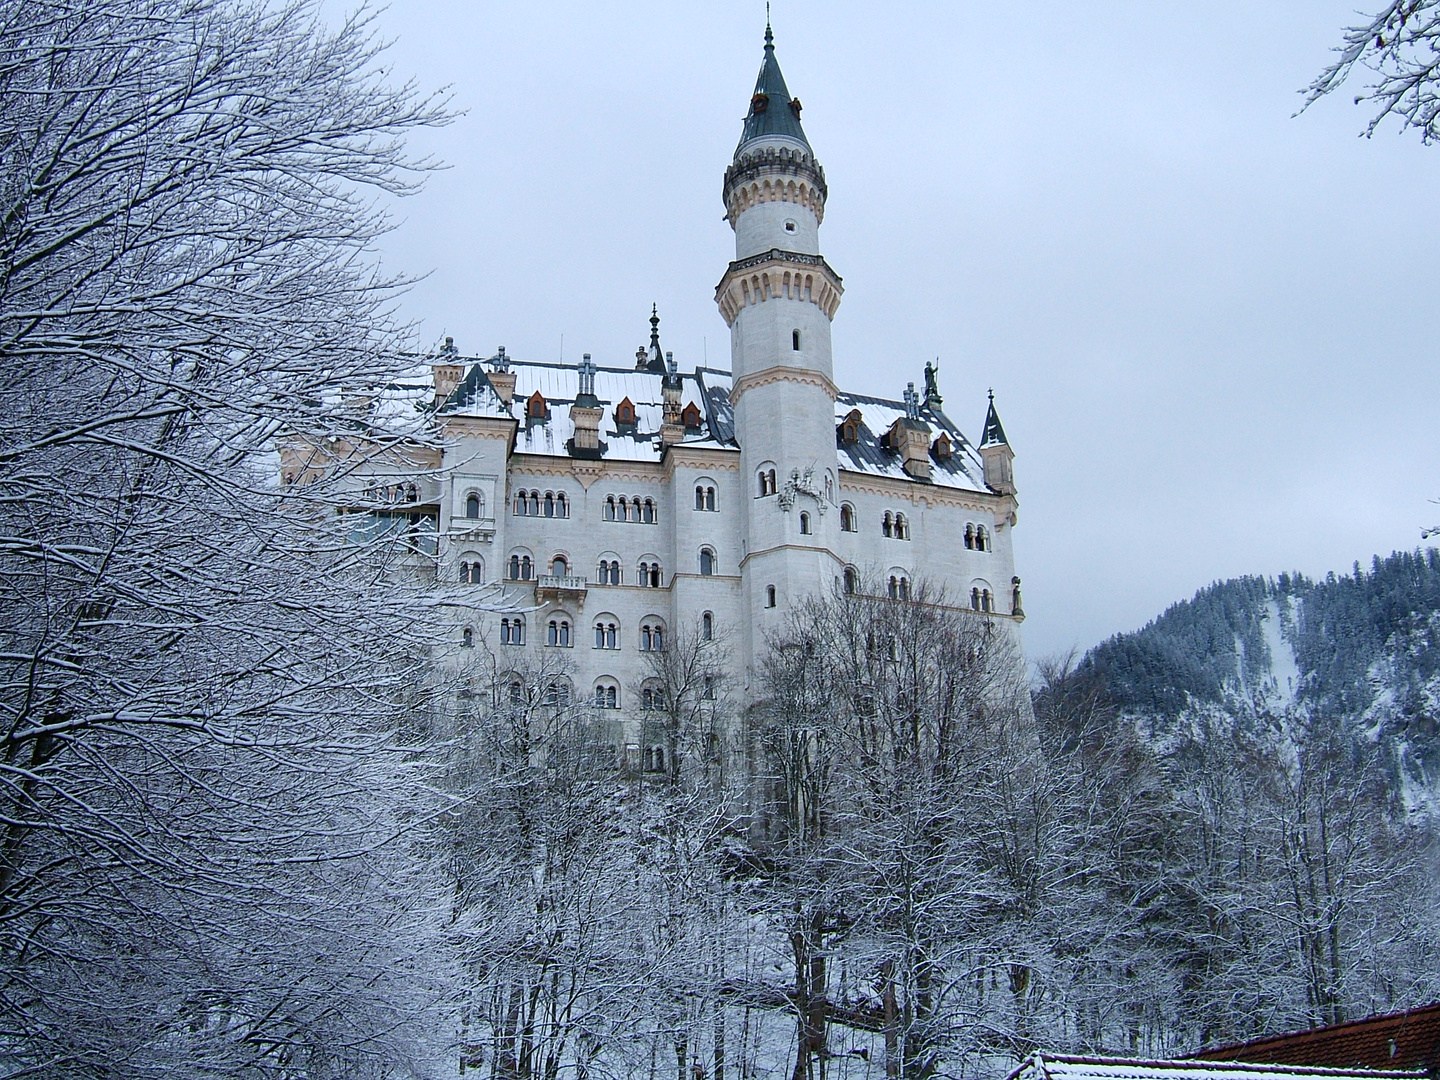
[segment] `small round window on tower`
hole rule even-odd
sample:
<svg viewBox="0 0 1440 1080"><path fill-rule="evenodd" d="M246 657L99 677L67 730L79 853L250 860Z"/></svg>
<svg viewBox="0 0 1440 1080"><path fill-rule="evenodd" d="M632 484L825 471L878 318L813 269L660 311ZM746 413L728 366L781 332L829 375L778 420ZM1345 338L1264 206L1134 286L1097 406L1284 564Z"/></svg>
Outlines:
<svg viewBox="0 0 1440 1080"><path fill-rule="evenodd" d="M784 224L784 228L787 233L792 233L796 232L797 226L796 222L792 220L787 220Z"/></svg>

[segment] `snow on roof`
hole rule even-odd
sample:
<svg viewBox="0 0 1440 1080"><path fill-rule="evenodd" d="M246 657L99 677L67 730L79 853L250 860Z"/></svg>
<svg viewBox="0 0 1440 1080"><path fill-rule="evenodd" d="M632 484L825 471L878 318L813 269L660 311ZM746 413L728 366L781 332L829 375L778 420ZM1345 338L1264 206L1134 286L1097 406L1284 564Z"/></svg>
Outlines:
<svg viewBox="0 0 1440 1080"><path fill-rule="evenodd" d="M1328 1080L1413 1080L1425 1076L1422 1072L1327 1068L1319 1067L1232 1062L1216 1062L1189 1060L1151 1060L1065 1055L1036 1051L1006 1080L1262 1080L1281 1077Z"/></svg>
<svg viewBox="0 0 1440 1080"><path fill-rule="evenodd" d="M573 428L568 412L579 391L579 373L575 365L505 360L516 381L512 402L502 404L490 383L487 367L499 359L455 358L467 373L438 411L449 415L510 416L519 421L516 452L568 457ZM594 391L603 409L600 436L606 460L659 461L663 453L659 435L663 419L662 373L646 369L596 367ZM859 410L862 421L857 442L838 442L841 469L913 483L921 483L905 473L901 457L881 441L896 421L906 415L904 402L841 392L835 403L836 427L854 410ZM681 445L713 449L736 449L730 372L702 366L682 375L681 406L694 402L702 414L701 429L688 431ZM971 443L938 406L925 404L919 415L937 437L942 430L951 438L951 457L931 460L931 485L985 493L983 466ZM621 430L615 419L615 405L628 398L635 408L635 425ZM544 418L527 418L525 404L538 391L548 407ZM406 399L403 408L415 409L414 403Z"/></svg>
<svg viewBox="0 0 1440 1080"><path fill-rule="evenodd" d="M862 421L857 442L839 442L841 469L917 483L904 471L901 457L880 441L897 420L906 417L906 406L901 402L841 392L836 400L835 409L837 427L853 410L859 410ZM942 430L948 433L952 442L951 457L947 460L931 460L931 483L936 486L979 492L989 491L983 481L983 466L963 434L937 406L921 405L920 415L936 435Z"/></svg>

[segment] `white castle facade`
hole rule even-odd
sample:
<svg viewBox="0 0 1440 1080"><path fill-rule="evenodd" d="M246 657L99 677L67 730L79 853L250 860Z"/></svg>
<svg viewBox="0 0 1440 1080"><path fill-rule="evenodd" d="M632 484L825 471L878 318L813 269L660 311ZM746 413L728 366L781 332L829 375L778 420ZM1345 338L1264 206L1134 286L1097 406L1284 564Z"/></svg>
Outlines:
<svg viewBox="0 0 1440 1080"><path fill-rule="evenodd" d="M455 648L488 648L498 667L531 668L544 650L562 651L569 695L609 710L632 746L646 707L653 650L664 649L676 631L727 637L730 691L746 702L768 635L781 630L795 602L831 588L872 589L905 600L918 578L945 592L946 602L1013 624L1023 619L1011 543L1017 513L1011 454L992 399L980 442L972 445L944 412L933 367L895 401L846 393L834 383L831 329L844 289L820 251L827 182L799 122L800 105L786 90L768 28L763 64L723 191L737 249L714 294L731 339L731 367L683 370L663 348L653 310L649 343L624 363L546 364L506 356L464 358L448 341L424 388L445 448L417 483L377 467L365 489L408 504L394 511L425 532L433 528L437 587L457 592L502 583L511 611L463 617L455 626ZM281 459L286 482L298 482L307 464L293 450Z"/></svg>

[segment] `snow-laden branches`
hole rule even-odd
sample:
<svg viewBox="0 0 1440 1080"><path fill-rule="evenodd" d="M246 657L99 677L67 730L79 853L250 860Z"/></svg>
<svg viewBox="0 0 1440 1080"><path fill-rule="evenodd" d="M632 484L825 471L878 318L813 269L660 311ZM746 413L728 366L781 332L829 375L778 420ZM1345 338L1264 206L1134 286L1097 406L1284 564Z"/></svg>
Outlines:
<svg viewBox="0 0 1440 1080"><path fill-rule="evenodd" d="M1371 82L1355 99L1356 103L1371 102L1376 111L1365 130L1371 136L1382 121L1394 114L1404 127L1416 129L1427 144L1440 136L1440 0L1393 0L1364 22L1346 29L1342 44L1335 50L1339 56L1305 89L1305 107L1341 86L1359 65L1371 72Z"/></svg>
<svg viewBox="0 0 1440 1080"><path fill-rule="evenodd" d="M404 133L444 119L441 100L386 84L366 17L326 30L312 4L207 0L0 0L0 820L0 1073L56 1076L363 1074L392 1070L416 1053L418 1029L443 984L443 956L420 968L445 911L432 900L438 880L414 826L442 808L422 749L434 683L427 649L441 630L417 583L427 561L399 538L358 546L332 508L338 469L296 493L278 485L277 440L350 441L350 460L424 444L424 432L406 417L375 414L400 338L390 312L400 283L378 275L371 244L386 227L374 192L409 192L427 166L405 158Z"/></svg>

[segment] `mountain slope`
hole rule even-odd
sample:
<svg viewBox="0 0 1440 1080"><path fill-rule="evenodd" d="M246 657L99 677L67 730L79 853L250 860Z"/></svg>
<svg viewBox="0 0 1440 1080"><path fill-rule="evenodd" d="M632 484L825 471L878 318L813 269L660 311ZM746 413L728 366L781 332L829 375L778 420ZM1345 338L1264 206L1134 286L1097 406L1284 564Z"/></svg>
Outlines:
<svg viewBox="0 0 1440 1080"><path fill-rule="evenodd" d="M1376 556L1368 572L1356 564L1351 574L1314 581L1295 573L1274 578L1246 577L1216 583L1168 609L1140 631L1115 636L1088 652L1078 671L1096 680L1115 707L1161 736L1203 714L1249 725L1290 717L1337 724L1358 746L1368 742L1380 748L1399 799L1408 810L1440 811L1440 550Z"/></svg>

